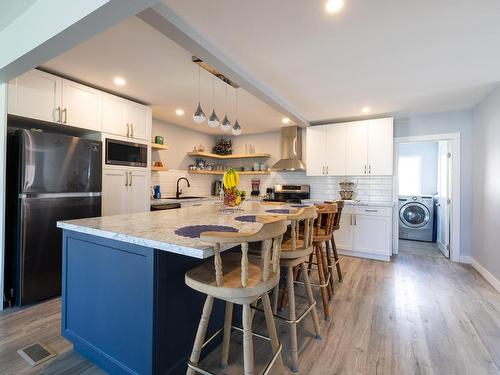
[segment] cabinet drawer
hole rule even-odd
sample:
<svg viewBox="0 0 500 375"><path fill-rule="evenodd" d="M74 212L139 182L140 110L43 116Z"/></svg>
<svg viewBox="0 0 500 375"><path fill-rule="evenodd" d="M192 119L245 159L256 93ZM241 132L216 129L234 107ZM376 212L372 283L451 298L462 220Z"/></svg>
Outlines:
<svg viewBox="0 0 500 375"><path fill-rule="evenodd" d="M390 207L370 206L355 206L354 209L354 215L377 216L390 217L392 214L392 210Z"/></svg>

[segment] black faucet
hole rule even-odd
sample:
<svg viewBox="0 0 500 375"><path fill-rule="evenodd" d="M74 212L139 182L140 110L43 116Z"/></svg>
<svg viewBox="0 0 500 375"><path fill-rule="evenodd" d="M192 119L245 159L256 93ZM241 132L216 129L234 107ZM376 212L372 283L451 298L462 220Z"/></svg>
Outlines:
<svg viewBox="0 0 500 375"><path fill-rule="evenodd" d="M179 198L182 193L182 190L179 190L179 183L181 180L185 180L187 182L187 186L190 187L190 183L188 179L184 177L182 177L178 179L176 185L176 198Z"/></svg>

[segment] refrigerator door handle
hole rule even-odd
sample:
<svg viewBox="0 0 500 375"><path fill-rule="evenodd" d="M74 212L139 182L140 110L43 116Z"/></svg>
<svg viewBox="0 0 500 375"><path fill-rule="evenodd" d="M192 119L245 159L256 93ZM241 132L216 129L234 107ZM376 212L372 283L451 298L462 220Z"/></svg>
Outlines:
<svg viewBox="0 0 500 375"><path fill-rule="evenodd" d="M18 195L18 199L37 199L58 198L67 198L90 197L98 197L103 194L100 192L78 192L76 193L22 193Z"/></svg>

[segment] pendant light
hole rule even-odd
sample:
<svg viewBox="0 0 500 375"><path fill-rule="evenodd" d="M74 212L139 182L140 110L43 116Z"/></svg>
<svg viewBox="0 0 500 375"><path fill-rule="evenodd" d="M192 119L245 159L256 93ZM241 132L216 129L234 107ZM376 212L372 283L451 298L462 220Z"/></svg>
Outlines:
<svg viewBox="0 0 500 375"><path fill-rule="evenodd" d="M219 125L219 119L216 113L215 112L215 75L213 78L213 110L208 120L208 124L210 128L217 128Z"/></svg>
<svg viewBox="0 0 500 375"><path fill-rule="evenodd" d="M236 136L240 135L242 132L241 126L240 125L238 121L238 92L236 88L235 90L235 105L236 109L235 114L236 120L233 127L232 128L232 134Z"/></svg>
<svg viewBox="0 0 500 375"><path fill-rule="evenodd" d="M227 116L227 110L226 111L223 121L220 125L221 129L226 132L230 130L232 126L232 125ZM225 102L226 110L227 108L227 85L226 83L225 90Z"/></svg>
<svg viewBox="0 0 500 375"><path fill-rule="evenodd" d="M200 100L200 92L201 88L200 75L201 74L200 70L200 66L198 64L198 105L196 110L193 115L193 119L195 123L200 124L204 122L206 118L205 114L202 109L201 107Z"/></svg>

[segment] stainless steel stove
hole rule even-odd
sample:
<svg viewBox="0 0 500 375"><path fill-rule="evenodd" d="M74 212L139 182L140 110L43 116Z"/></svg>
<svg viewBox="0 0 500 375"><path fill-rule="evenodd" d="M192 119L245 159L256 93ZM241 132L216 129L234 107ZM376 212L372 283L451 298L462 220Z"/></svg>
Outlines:
<svg viewBox="0 0 500 375"><path fill-rule="evenodd" d="M289 203L299 203L303 200L310 199L310 185L275 185L273 198L265 198L264 201L284 202Z"/></svg>

